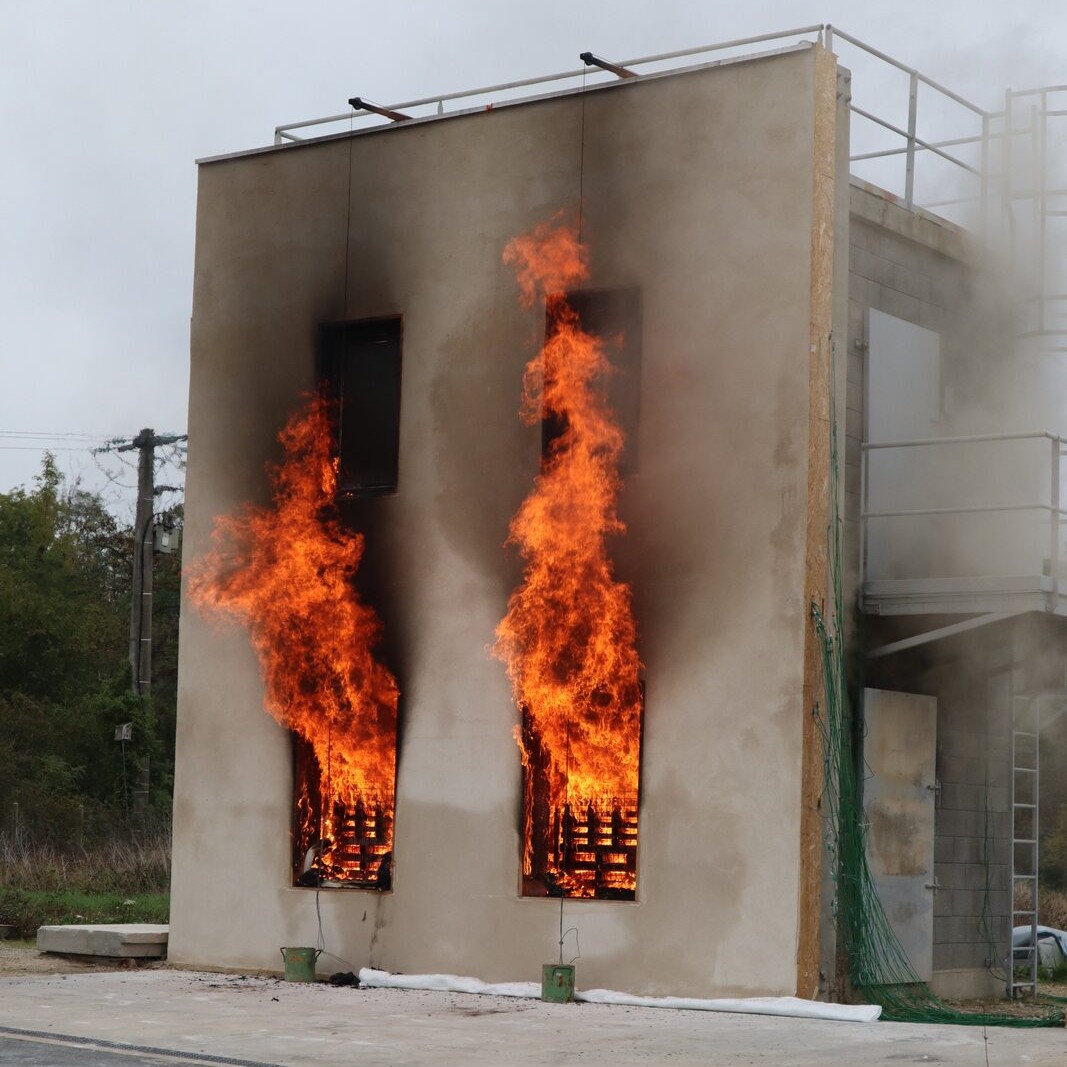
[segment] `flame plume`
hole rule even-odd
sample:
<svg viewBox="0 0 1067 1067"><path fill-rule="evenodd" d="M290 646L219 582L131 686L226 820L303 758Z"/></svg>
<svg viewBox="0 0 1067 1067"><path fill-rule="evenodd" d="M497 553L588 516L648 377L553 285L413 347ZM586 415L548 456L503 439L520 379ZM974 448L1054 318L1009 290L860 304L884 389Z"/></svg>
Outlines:
<svg viewBox="0 0 1067 1067"><path fill-rule="evenodd" d="M342 527L333 510L337 473L330 408L323 395L316 395L280 431L285 461L269 469L273 492L273 507L246 506L238 515L216 518L212 550L196 565L187 589L198 606L246 625L258 656L265 685L265 710L307 744L316 765L297 783L300 849L316 849L315 867L323 877L352 881L369 881L390 849L395 780L398 687L392 675L372 654L382 628L373 609L361 603L352 583L364 551L363 537ZM377 839L353 859L343 840L346 820L351 837L355 824L372 826Z"/></svg>
<svg viewBox="0 0 1067 1067"><path fill-rule="evenodd" d="M562 428L550 445L534 487L511 522L508 543L517 546L525 562L523 583L512 595L492 652L505 663L516 702L525 715L517 734L525 775L524 876L542 878L549 891L574 896L595 896L599 887L625 892L635 889L636 867L621 854L628 845L635 856L642 699L630 587L614 579L606 537L625 533L615 507L621 480L617 470L625 438L605 397L604 380L611 370L603 341L585 331L562 293L587 277L583 249L569 228L551 222L511 241L503 260L514 266L525 305L545 299L549 323L547 343L526 368L521 416L530 426L546 418Z"/></svg>

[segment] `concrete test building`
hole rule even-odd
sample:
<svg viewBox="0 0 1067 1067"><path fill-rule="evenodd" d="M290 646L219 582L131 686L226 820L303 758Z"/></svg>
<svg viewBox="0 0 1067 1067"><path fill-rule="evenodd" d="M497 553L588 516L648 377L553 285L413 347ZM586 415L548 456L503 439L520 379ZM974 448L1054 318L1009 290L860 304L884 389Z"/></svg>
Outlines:
<svg viewBox="0 0 1067 1067"><path fill-rule="evenodd" d="M949 993L988 992L1009 950L1013 882L1026 874L1025 840L1037 837L1012 816L1038 795L1023 752L1024 716L1054 712L1063 691L1057 468L1043 506L1004 513L995 499L966 499L967 477L918 477L908 465L919 451L973 447L918 442L1005 433L1005 412L964 403L969 325L986 253L975 232L1000 206L991 162L1013 119L959 103L978 131L950 150L917 132L916 90L943 90L905 67L913 103L890 150L856 151L858 109L840 50L871 59L859 42L826 26L617 66L588 56L590 75L409 103L280 129L273 147L200 161L185 538L187 560L206 553L215 518L271 501L265 463L279 461L277 434L324 369L345 362L369 400L371 451L340 459L357 488L343 504L343 521L367 538L357 583L385 628L380 651L401 689L389 878L314 888L294 851L294 741L265 711L263 679L247 633L182 604L170 961L191 966L279 969L279 947L323 943L337 957L394 971L471 974L492 982L532 977L559 954L560 919L580 932L579 983L647 994L844 996L848 968L837 943L834 821L827 812L823 658L811 608L834 602L829 531L843 518L845 615L835 621L852 663L852 694L865 720L867 858L887 915L918 977ZM639 797L624 856L637 883L631 892L565 900L523 878L523 770L513 733L520 720L503 667L486 652L522 569L506 542L509 522L542 467L544 432L518 420L524 368L545 336L545 306L523 306L502 254L511 239L560 214L579 221L591 272L572 297L584 320L613 336L620 373L612 387L627 440L618 508L627 534L610 540L616 575L632 587L644 696ZM984 507L1043 525L1043 552L1027 530L999 529L992 562L959 553L953 522ZM973 224L969 229L916 205L928 159L975 183L931 177ZM906 185L898 196L850 172L900 162ZM1058 465L1058 437L1020 439Z"/></svg>

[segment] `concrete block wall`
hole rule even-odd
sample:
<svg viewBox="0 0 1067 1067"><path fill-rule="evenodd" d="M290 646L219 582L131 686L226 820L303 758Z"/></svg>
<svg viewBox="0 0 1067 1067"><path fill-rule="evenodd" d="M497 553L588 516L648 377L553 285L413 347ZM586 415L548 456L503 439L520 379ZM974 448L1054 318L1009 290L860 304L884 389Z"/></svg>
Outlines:
<svg viewBox="0 0 1067 1067"><path fill-rule="evenodd" d="M1009 806L1004 717L991 713L984 667L960 672L957 662L941 671L928 669L924 657L917 656L900 665L896 677L866 683L938 696L938 777L941 785L936 812L934 876L941 888L934 895L934 984L948 994L971 995L988 992L986 962L991 955L989 930L996 945L1005 944L1010 903ZM854 611L853 624L858 622L862 473L861 444L865 438L866 370L868 312L875 309L942 335L944 356L951 358L953 332L958 329L969 274L967 245L963 232L951 224L917 210L907 210L888 194L853 179L850 191L848 309L846 345L846 406L844 456L844 603Z"/></svg>
<svg viewBox="0 0 1067 1067"><path fill-rule="evenodd" d="M933 878L939 888L933 893L933 990L940 995L956 997L998 996L1003 990L1003 959L1007 955L1011 918L1011 715L1015 695L1023 690L1029 666L1011 622L926 645L869 670L867 682L885 688L933 695L937 698L935 835Z"/></svg>
<svg viewBox="0 0 1067 1067"><path fill-rule="evenodd" d="M1033 612L1022 618L891 658L895 663L868 664L864 685L936 695L938 701L937 772L941 788L937 799L934 875L940 887L934 898L933 990L943 996L993 996L1002 991L1012 922L1011 835L1011 736L1016 694L1061 688L1065 683L1063 621ZM888 195L853 179L850 191L848 312L844 359L846 416L843 451L844 509L844 600L867 647L953 622L953 617L867 618L861 626L859 611L862 443L865 435L867 315L873 308L941 335L943 407L939 432L946 436L1001 428L992 381L996 363L976 358L975 341L995 349L1000 323L995 309L984 309L977 258L964 231L920 211L908 211Z"/></svg>
<svg viewBox="0 0 1067 1067"><path fill-rule="evenodd" d="M962 670L959 659L945 665L938 696L937 773L940 785L935 822L935 878L939 887L934 899L934 972L985 972L991 984L997 981L988 971L998 970L1007 946L1011 890L1010 847L1010 700L1016 681L1004 650L990 652L995 664L999 657L1004 665L987 673L977 657ZM947 976L940 979L946 993L960 992Z"/></svg>
<svg viewBox="0 0 1067 1067"><path fill-rule="evenodd" d="M918 210L907 210L889 194L852 178L850 193L848 310L845 352L836 351L836 359L846 361L845 439L843 448L844 528L843 590L845 606L855 606L859 589L859 565L861 490L861 443L864 439L866 391L865 377L868 311L874 309L944 335L951 347L951 333L958 322L968 275L966 238L954 225Z"/></svg>

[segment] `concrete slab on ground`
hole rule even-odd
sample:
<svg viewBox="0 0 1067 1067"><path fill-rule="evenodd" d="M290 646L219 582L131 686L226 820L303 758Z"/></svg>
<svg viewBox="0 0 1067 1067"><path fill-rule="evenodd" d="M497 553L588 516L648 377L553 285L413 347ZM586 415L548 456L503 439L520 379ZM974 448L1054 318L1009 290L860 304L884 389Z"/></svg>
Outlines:
<svg viewBox="0 0 1067 1067"><path fill-rule="evenodd" d="M76 925L41 926L37 932L37 949L42 952L124 958L156 958L165 956L170 928L165 924L114 924Z"/></svg>
<svg viewBox="0 0 1067 1067"><path fill-rule="evenodd" d="M157 970L0 979L0 1063L7 1041L110 1042L96 1047L142 1053L153 1050L183 1059L213 1058L212 1062L280 1065L284 1067L328 1067L358 1063L362 1067L525 1067L577 1063L587 1067L632 1067L643 1064L784 1067L824 1067L828 1064L898 1067L902 1063L936 1063L953 1067L1062 1067L1067 1060L1067 1031L875 1023L867 1024L584 1004L546 1004L533 1000L434 992L350 988L285 982L277 979Z"/></svg>

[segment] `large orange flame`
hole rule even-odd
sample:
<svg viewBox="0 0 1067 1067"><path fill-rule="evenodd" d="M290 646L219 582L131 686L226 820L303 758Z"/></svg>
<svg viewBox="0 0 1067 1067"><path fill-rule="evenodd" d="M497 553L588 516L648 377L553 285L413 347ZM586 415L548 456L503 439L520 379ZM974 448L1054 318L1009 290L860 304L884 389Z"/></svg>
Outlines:
<svg viewBox="0 0 1067 1067"><path fill-rule="evenodd" d="M273 507L245 507L239 514L216 518L212 549L195 567L187 589L197 605L245 624L259 658L265 685L265 708L279 723L295 732L310 748L317 766L311 780L297 781L301 847L317 851L316 868L325 877L364 882L378 872L366 869L368 857L383 857L390 850L395 781L398 690L394 677L372 654L382 628L373 609L361 603L352 583L363 555L363 537L344 528L333 511L337 472L329 403L318 394L279 433L285 461L269 469L273 492ZM351 836L371 824L378 840L346 864L345 823Z"/></svg>
<svg viewBox="0 0 1067 1067"><path fill-rule="evenodd" d="M618 465L625 440L606 398L604 380L611 370L604 341L584 331L562 292L586 278L584 250L569 227L554 221L508 243L503 259L515 266L524 301L529 305L545 300L549 319L548 340L526 369L521 417L529 425L548 418L562 429L551 443L533 489L512 520L508 544L517 545L525 562L523 584L511 595L506 616L498 626L494 652L506 665L515 699L524 714L524 727L517 732L526 778L524 875L546 878L548 890L589 897L602 888L626 891L635 889L635 863L619 861L625 845L635 852L642 700L630 588L615 579L605 539L625 532L615 507L620 484ZM533 827L539 802L543 810L540 829ZM599 868L619 868L598 879Z"/></svg>

